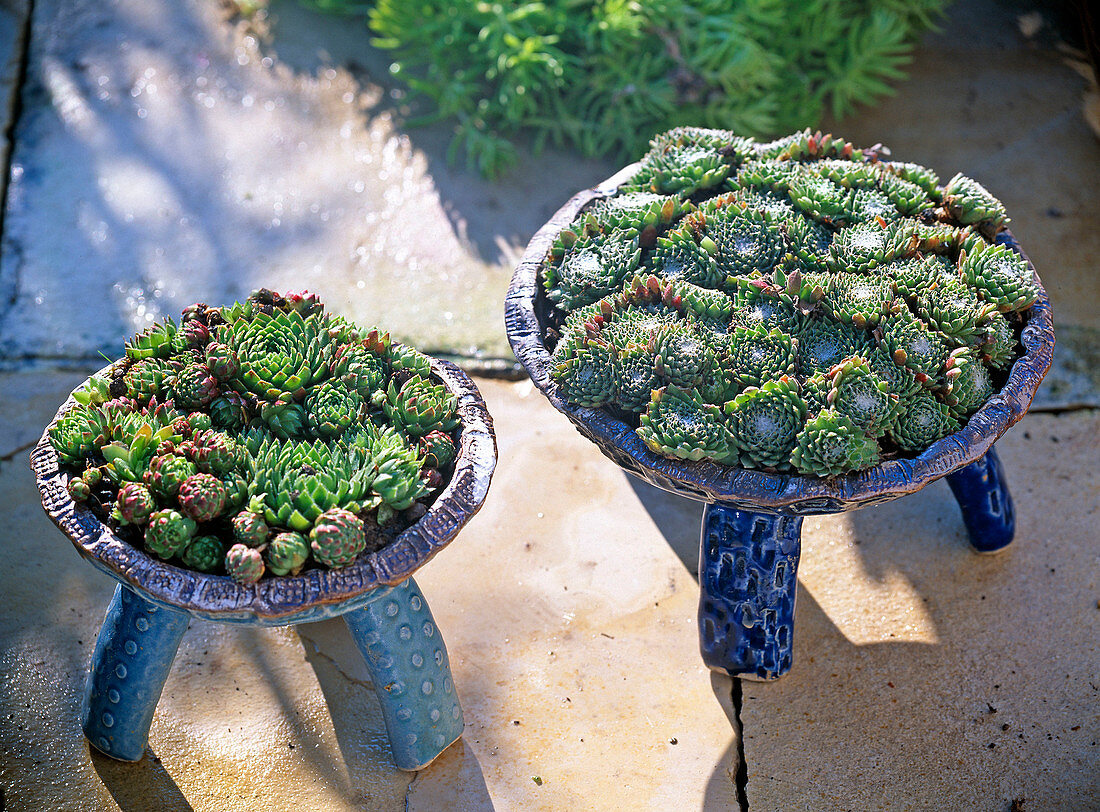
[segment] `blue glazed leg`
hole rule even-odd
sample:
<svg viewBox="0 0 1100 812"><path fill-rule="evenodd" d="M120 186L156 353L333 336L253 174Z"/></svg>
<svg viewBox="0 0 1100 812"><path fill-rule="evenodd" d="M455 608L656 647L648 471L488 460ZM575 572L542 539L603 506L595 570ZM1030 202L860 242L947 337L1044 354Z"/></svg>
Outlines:
<svg viewBox="0 0 1100 812"><path fill-rule="evenodd" d="M142 758L154 712L188 621L186 614L153 605L119 583L98 636L83 698L82 727L90 743L108 756L125 761L137 761Z"/></svg>
<svg viewBox="0 0 1100 812"><path fill-rule="evenodd" d="M365 660L381 706L396 766L406 771L424 768L461 735L464 725L462 713L453 684L445 645L423 596L412 578L395 587L378 590L379 596L364 607L347 613L343 616Z"/></svg>
<svg viewBox="0 0 1100 812"><path fill-rule="evenodd" d="M750 679L769 680L780 677L789 670L792 660L794 611L802 518L756 513L710 503L705 509L702 527L699 576L701 591L699 611L700 642L703 661L713 670Z"/></svg>
<svg viewBox="0 0 1100 812"><path fill-rule="evenodd" d="M1004 478L1003 468L995 451L992 446L985 455L975 462L947 476L948 483L960 507L972 547L979 552L988 553L1003 549L1013 540L1015 529L1014 506Z"/></svg>

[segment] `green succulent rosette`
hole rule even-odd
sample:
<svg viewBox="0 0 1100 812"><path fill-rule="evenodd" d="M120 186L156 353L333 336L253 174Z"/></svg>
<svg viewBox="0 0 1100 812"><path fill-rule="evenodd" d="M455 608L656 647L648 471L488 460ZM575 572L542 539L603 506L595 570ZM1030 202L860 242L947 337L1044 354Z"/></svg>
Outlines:
<svg viewBox="0 0 1100 812"><path fill-rule="evenodd" d="M263 495L264 517L269 525L307 532L322 512L335 507L360 509L374 478L370 449L360 444L342 440L286 441L269 435L257 443L255 437L250 440L256 447L252 454L255 472L249 488L252 492Z"/></svg>
<svg viewBox="0 0 1100 812"><path fill-rule="evenodd" d="M774 380L768 380L759 387L751 386L725 404L724 411L729 417L729 424L734 443L740 451L740 463L746 467L783 468L787 466L798 435L804 424L807 414L807 406L801 397L797 381L787 375Z"/></svg>
<svg viewBox="0 0 1100 812"><path fill-rule="evenodd" d="M641 415L637 433L649 448L657 453L692 461L706 459L733 465L738 459L738 452L721 408L704 402L696 391L669 386L653 392L647 411Z"/></svg>
<svg viewBox="0 0 1100 812"><path fill-rule="evenodd" d="M900 399L898 395L890 391L890 384L878 376L869 362L861 356L853 356L835 367L829 372L830 390L826 397L826 405L849 419L870 437L878 439L893 425L898 413Z"/></svg>
<svg viewBox="0 0 1100 812"><path fill-rule="evenodd" d="M846 416L833 409L825 409L809 420L799 434L789 462L799 473L821 477L828 477L873 466L880 461L880 449L875 440L867 435Z"/></svg>
<svg viewBox="0 0 1100 812"><path fill-rule="evenodd" d="M457 399L441 385L434 384L425 378L413 377L399 387L391 380L382 403L383 410L392 423L412 437L420 437L434 430L451 431L457 424Z"/></svg>
<svg viewBox="0 0 1100 812"><path fill-rule="evenodd" d="M890 439L901 449L915 452L923 450L936 441L960 428L960 424L948 405L938 399L929 391L922 389L902 399L897 419L889 432Z"/></svg>
<svg viewBox="0 0 1100 812"><path fill-rule="evenodd" d="M795 371L798 341L777 328L766 331L762 327L752 328L737 327L730 333L727 369L732 379L741 387L759 386L770 380L776 380Z"/></svg>
<svg viewBox="0 0 1100 812"><path fill-rule="evenodd" d="M232 324L227 336L227 344L236 354L240 367L239 373L234 382L239 391L248 392L265 401L295 400L310 386L327 374L334 348L322 314L316 313L303 317L300 312L280 309L270 313L259 310L249 319L240 319Z"/></svg>
<svg viewBox="0 0 1100 812"><path fill-rule="evenodd" d="M277 534L263 551L268 571L277 576L292 575L297 575L305 565L310 555L310 545L302 534L290 531Z"/></svg>

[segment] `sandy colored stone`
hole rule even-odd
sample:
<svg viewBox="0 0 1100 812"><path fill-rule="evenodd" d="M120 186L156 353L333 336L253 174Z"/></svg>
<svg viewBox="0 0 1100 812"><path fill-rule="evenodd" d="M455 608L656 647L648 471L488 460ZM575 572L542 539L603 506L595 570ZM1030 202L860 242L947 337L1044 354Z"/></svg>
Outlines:
<svg viewBox="0 0 1100 812"><path fill-rule="evenodd" d="M1095 665L1100 661L1100 570L1095 525L1100 505L1100 478L1095 469L1100 453L1100 413L1093 411L1061 416L1031 414L997 444L1015 503L1018 529L1014 545L998 555L982 556L970 552L961 518L947 485L941 481L899 501L845 515L805 520L793 667L788 676L773 684L744 682L743 724L750 810L880 809L885 810L970 809L1007 810L1014 799L1026 799L1026 810L1079 810L1100 808L1100 696Z"/></svg>
<svg viewBox="0 0 1100 812"><path fill-rule="evenodd" d="M395 100L373 79L387 64L356 55L353 47L372 55L366 28L288 2L271 14L284 21L268 42L247 22L226 20L221 4L204 0L126 0L112 4L43 0L36 3L24 111L15 135L11 191L0 259L0 351L8 359L30 356L85 360L113 350L130 333L195 301L232 302L259 286L315 290L332 306L364 323L379 322L423 348L507 357L500 307L515 258L535 229L574 191L610 174L610 167L549 154L525 164L530 173L498 186L445 166L446 141L438 129L406 134L395 123ZM353 71L317 53L328 39L347 44L341 61L358 66Z"/></svg>
<svg viewBox="0 0 1100 812"><path fill-rule="evenodd" d="M461 746L447 752L412 784L410 810L490 809L575 810L604 809L735 808L736 746L732 728L716 694L729 706L730 680L712 678L699 659L696 617L699 590L690 572L667 545L624 474L570 427L529 384L481 383L497 427L500 461L487 504L455 543L418 577L446 637L468 725Z"/></svg>

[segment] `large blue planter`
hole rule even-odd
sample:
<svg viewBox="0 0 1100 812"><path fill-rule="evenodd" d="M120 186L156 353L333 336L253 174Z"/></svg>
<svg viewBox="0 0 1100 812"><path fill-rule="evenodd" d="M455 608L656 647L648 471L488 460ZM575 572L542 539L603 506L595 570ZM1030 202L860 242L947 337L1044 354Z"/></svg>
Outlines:
<svg viewBox="0 0 1100 812"><path fill-rule="evenodd" d="M834 513L870 506L915 492L945 475L960 506L973 549L991 553L1010 544L1014 531L1014 510L993 443L1025 414L1053 358L1054 336L1051 306L1037 274L1040 298L1027 313L1021 339L1025 353L1013 363L1006 384L957 432L941 439L915 458L890 460L868 470L828 479L727 467L707 461L690 462L662 457L649 450L630 425L601 410L570 405L550 377L550 356L546 341L549 306L538 282L539 270L556 236L591 202L610 195L638 169L635 163L598 186L575 195L535 234L514 274L506 297L506 327L513 351L539 390L589 439L622 468L663 489L705 503L700 548L700 640L703 659L711 669L737 676L767 680L783 675L792 665L795 590L803 516ZM1027 259L1010 232L1004 231L996 239Z"/></svg>
<svg viewBox="0 0 1100 812"><path fill-rule="evenodd" d="M30 457L45 511L88 561L119 581L97 640L83 696L82 727L90 743L110 757L133 762L143 757L153 714L190 616L218 622L260 625L289 625L343 616L366 662L383 714L395 762L400 769L417 770L427 765L462 734L463 719L444 643L424 597L411 575L452 540L483 503L497 459L492 420L474 383L454 365L433 359L432 370L457 398L462 427L454 473L427 513L386 547L337 570L310 569L297 576L266 578L253 585L242 585L225 576L207 575L160 561L120 539L85 506L74 503L67 491L68 476L45 433ZM71 397L58 412L58 417L75 404Z"/></svg>

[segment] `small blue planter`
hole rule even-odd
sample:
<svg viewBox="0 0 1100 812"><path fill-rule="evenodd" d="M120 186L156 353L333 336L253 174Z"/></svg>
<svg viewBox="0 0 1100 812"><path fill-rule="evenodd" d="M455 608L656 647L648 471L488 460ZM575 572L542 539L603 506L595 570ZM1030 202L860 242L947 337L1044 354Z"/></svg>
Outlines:
<svg viewBox="0 0 1100 812"><path fill-rule="evenodd" d="M1053 359L1054 335L1050 302L1032 265L1041 296L1028 312L1021 338L1025 354L1014 362L1005 385L975 413L961 430L938 441L915 458L891 460L864 471L828 479L727 467L707 461L689 462L661 457L647 448L631 426L601 410L575 406L565 401L550 376L550 355L545 343L549 306L538 282L539 270L556 236L592 201L609 196L638 170L634 163L599 186L576 195L535 234L513 276L506 300L506 327L513 351L543 395L611 460L657 487L705 503L700 548L700 642L703 659L711 669L735 676L765 680L779 677L791 668L794 631L794 608L803 517L857 509L911 494L945 475L961 509L973 549L984 554L1002 549L1012 541L1015 527L1013 506L993 443L1025 414ZM1027 259L1009 231L996 239Z"/></svg>
<svg viewBox="0 0 1100 812"><path fill-rule="evenodd" d="M124 761L138 761L144 755L153 714L191 616L217 622L262 625L289 625L342 616L365 660L381 707L396 765L405 771L424 768L461 735L464 723L443 639L412 573L450 542L484 501L496 461L495 434L485 404L473 382L453 364L432 359L432 370L457 398L462 427L454 473L425 515L384 549L360 557L348 567L336 570L309 570L297 576L266 578L254 585L242 585L225 576L207 575L161 562L118 538L87 507L74 503L67 492L68 473L60 469L58 457L45 433L30 457L45 511L87 560L119 582L97 639L83 697L82 724L89 742L105 754ZM58 417L75 404L71 397L58 412Z"/></svg>

